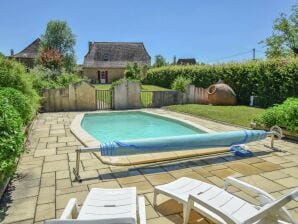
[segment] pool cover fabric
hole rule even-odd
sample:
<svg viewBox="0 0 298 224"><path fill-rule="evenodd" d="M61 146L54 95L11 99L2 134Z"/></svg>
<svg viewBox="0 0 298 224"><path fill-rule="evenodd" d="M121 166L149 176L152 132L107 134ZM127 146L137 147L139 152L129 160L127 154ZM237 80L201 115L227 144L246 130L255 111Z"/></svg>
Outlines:
<svg viewBox="0 0 298 224"><path fill-rule="evenodd" d="M180 150L199 149L206 148L229 147L235 145L243 144L255 141L261 140L267 137L271 133L260 130L244 130L240 131L233 131L225 132L209 133L188 135L167 137L130 140L115 141L103 143L100 146L101 156L118 156L140 154Z"/></svg>

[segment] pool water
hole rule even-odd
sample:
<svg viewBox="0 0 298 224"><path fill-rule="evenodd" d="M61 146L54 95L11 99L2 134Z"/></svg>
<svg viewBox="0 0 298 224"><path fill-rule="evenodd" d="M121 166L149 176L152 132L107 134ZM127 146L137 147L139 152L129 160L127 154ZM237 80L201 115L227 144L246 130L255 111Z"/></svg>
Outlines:
<svg viewBox="0 0 298 224"><path fill-rule="evenodd" d="M106 142L116 140L124 140L137 139L150 138L161 137L176 136L206 133L199 129L180 121L164 117L143 112L108 112L110 113L105 113L85 114L81 124L82 128L86 130L89 134L99 141L102 142Z"/></svg>

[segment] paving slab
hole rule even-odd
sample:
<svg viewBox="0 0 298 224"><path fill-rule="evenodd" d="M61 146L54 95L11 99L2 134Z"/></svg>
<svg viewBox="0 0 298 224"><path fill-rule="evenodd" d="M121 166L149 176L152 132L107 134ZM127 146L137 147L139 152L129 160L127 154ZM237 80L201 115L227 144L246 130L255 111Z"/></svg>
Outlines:
<svg viewBox="0 0 298 224"><path fill-rule="evenodd" d="M43 168L43 173L51 172L56 171L67 170L69 168L68 165L67 161L60 160L60 161L45 162Z"/></svg>
<svg viewBox="0 0 298 224"><path fill-rule="evenodd" d="M14 200L12 204L8 205L10 206L6 214L6 216L3 222L4 224L7 223L20 222L24 220L32 219L34 218L35 208L37 199L36 197L32 197L30 198L26 198L15 200Z"/></svg>
<svg viewBox="0 0 298 224"><path fill-rule="evenodd" d="M55 186L52 186L48 187L41 187L40 190L38 197L38 202L36 203L41 204L50 203L55 202Z"/></svg>
<svg viewBox="0 0 298 224"><path fill-rule="evenodd" d="M54 219L55 217L55 203L47 203L49 204L45 204L37 205L36 210L35 221L42 221L50 219Z"/></svg>

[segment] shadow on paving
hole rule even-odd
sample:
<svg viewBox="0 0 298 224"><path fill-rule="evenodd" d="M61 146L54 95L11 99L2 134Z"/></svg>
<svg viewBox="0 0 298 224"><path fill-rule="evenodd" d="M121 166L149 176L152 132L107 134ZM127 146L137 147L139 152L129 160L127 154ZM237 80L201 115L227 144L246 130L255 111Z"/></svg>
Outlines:
<svg viewBox="0 0 298 224"><path fill-rule="evenodd" d="M12 197L12 193L15 189L16 188L14 184L14 182L15 182L22 179L23 177L22 175L16 174L11 180L6 189L2 197L1 199L0 197L0 222L1 224L6 215L6 213L13 201Z"/></svg>
<svg viewBox="0 0 298 224"><path fill-rule="evenodd" d="M178 170L188 168L204 166L209 165L219 164L231 161L241 160L270 154L271 152L255 152L253 157L240 157L231 155L231 153L227 153L212 155L195 157L191 158L180 159L173 161L165 161L157 163L146 165L140 165L134 168L128 168L127 171L120 170L122 171L117 171L113 170L112 173L101 174L97 176L89 178L85 178L81 177L82 182L93 179L112 180L118 178L130 177L133 176L151 174L155 174Z"/></svg>

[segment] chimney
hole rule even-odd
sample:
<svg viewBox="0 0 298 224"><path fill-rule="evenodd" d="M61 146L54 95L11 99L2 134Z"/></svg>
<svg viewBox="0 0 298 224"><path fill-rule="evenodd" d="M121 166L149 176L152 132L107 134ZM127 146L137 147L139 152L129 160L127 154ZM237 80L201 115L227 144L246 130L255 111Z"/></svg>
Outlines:
<svg viewBox="0 0 298 224"><path fill-rule="evenodd" d="M88 43L89 51L89 53L92 47L92 42L90 40Z"/></svg>
<svg viewBox="0 0 298 224"><path fill-rule="evenodd" d="M10 56L13 56L14 54L14 50L12 49L10 49Z"/></svg>

